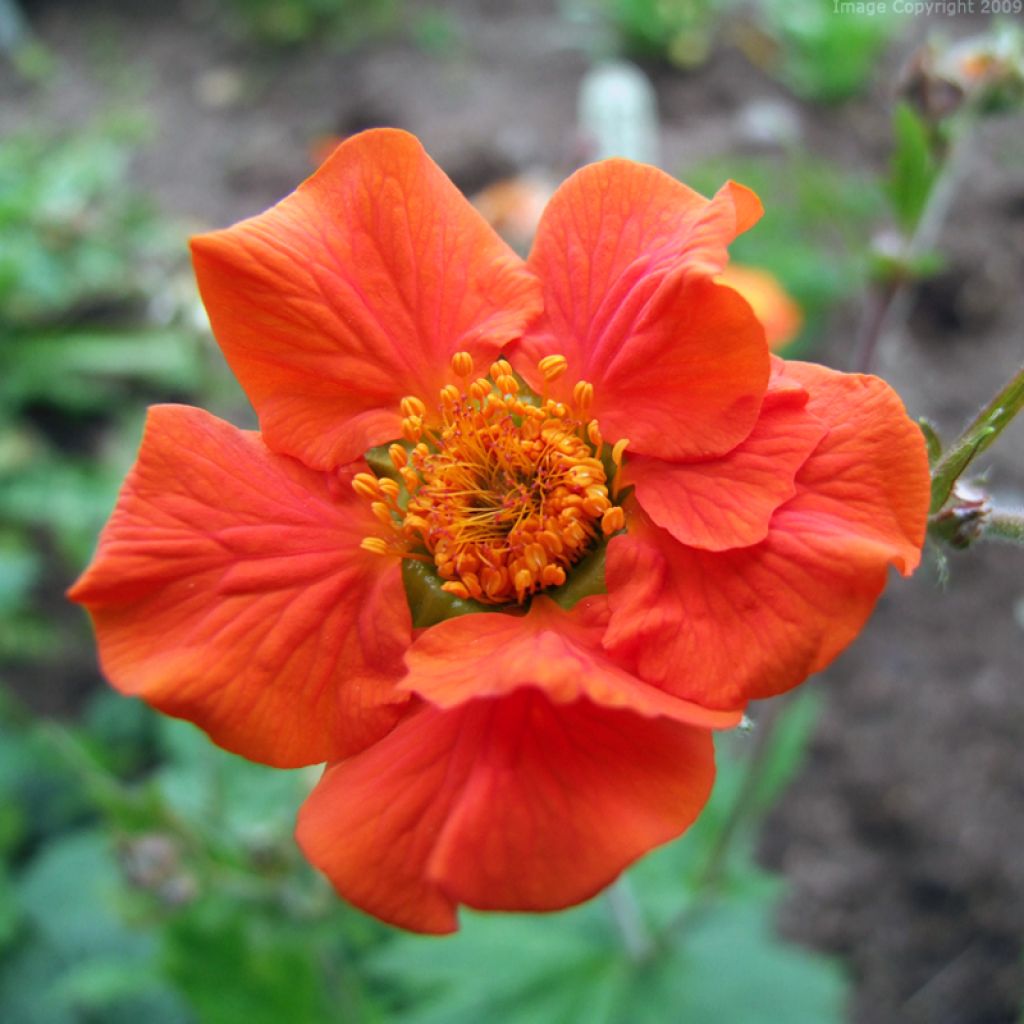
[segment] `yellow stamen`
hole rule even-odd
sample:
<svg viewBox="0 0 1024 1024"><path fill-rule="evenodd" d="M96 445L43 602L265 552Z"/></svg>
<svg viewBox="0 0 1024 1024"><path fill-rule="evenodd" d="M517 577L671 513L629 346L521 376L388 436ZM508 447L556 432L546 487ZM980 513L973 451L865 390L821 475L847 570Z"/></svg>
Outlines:
<svg viewBox="0 0 1024 1024"><path fill-rule="evenodd" d="M585 413L589 408L592 403L594 394L594 387L590 382L582 380L576 383L573 390L573 399L576 406L581 412Z"/></svg>
<svg viewBox="0 0 1024 1024"><path fill-rule="evenodd" d="M565 356L558 354L555 354L546 356L539 360L537 366L546 381L550 383L560 378L566 371L568 362Z"/></svg>
<svg viewBox="0 0 1024 1024"><path fill-rule="evenodd" d="M622 508L617 505L607 509L602 516L601 523L602 533L606 536L610 536L622 529L625 523L625 516Z"/></svg>
<svg viewBox="0 0 1024 1024"><path fill-rule="evenodd" d="M402 434L409 442L417 442L422 435L423 431L423 422L420 416L409 416L402 420Z"/></svg>
<svg viewBox="0 0 1024 1024"><path fill-rule="evenodd" d="M453 355L451 361L451 366L454 373L459 377L467 377L473 372L474 364L472 357L468 352L460 351Z"/></svg>
<svg viewBox="0 0 1024 1024"><path fill-rule="evenodd" d="M408 395L401 403L403 437L415 446L392 445L388 451L408 498L400 503L401 488L396 480L361 474L352 482L358 493L369 501L373 514L395 532L394 545L369 537L365 549L433 562L448 594L489 604L521 603L539 590L565 583L569 570L603 537L623 527L623 511L614 505L600 454L604 442L596 421L584 418L595 394L592 384L582 380L574 386L572 406L524 390L507 360L496 360L486 374L473 378L473 362L468 353L456 353L451 366L463 384L443 386L434 412L420 399ZM546 381L557 379L568 365L563 356L547 356L537 364ZM624 442L615 447L620 464Z"/></svg>
<svg viewBox="0 0 1024 1024"><path fill-rule="evenodd" d="M392 519L391 512L387 504L379 501L371 502L371 510L376 517L386 526L392 526Z"/></svg>
<svg viewBox="0 0 1024 1024"><path fill-rule="evenodd" d="M615 477L612 482L611 493L612 500L617 500L618 493L624 454L629 442L628 438L622 438L613 444L612 455L612 461L616 469Z"/></svg>
<svg viewBox="0 0 1024 1024"><path fill-rule="evenodd" d="M408 452L401 444L391 444L388 450L389 457L396 470L401 470L408 462Z"/></svg>
<svg viewBox="0 0 1024 1024"><path fill-rule="evenodd" d="M390 503L398 499L400 488L397 482L390 478L381 478L378 483L379 490Z"/></svg>
<svg viewBox="0 0 1024 1024"><path fill-rule="evenodd" d="M414 396L405 396L400 403L400 408L401 412L404 417L411 417L415 416L421 419L426 415L426 407L424 402L420 399Z"/></svg>
<svg viewBox="0 0 1024 1024"><path fill-rule="evenodd" d="M368 473L358 473L352 479L351 483L353 488L358 495L369 500L377 500L380 494L377 478Z"/></svg>

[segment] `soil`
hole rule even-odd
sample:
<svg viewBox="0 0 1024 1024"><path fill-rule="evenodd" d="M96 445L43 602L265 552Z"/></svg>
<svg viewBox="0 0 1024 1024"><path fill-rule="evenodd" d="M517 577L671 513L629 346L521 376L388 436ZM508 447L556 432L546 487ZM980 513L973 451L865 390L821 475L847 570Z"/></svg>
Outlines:
<svg viewBox="0 0 1024 1024"><path fill-rule="evenodd" d="M1024 639L1024 557L1018 548L980 547L952 560L946 588L931 565L908 582L894 578L869 627L850 650L816 682L826 698L805 768L765 825L761 855L790 879L779 927L793 939L842 956L855 979L851 1018L856 1023L1010 1024L1024 1003L1024 813L1022 643ZM29 124L78 124L114 105L144 110L155 128L134 169L135 183L171 215L217 226L257 212L285 194L311 170L316 140L385 122L414 130L462 189L472 190L510 172L539 167L559 178L578 162L583 144L574 131L577 88L587 66L586 29L557 16L552 2L447 4L458 45L444 57L402 38L385 39L345 53L325 43L267 54L217 28L210 5L187 3L155 7L50 0L27 5L36 32L59 59L58 79L42 91L17 85L8 71L1 74L0 134ZM950 437L1021 360L1024 316L1024 124L1003 119L989 124L972 148L942 244L950 259L945 273L916 293L907 324L884 340L877 369L899 389L913 415L927 414ZM827 111L795 100L725 42L706 66L689 74L652 67L663 125L662 163L676 173L710 155L750 150L741 115L751 100L775 99L796 120L810 149L852 166L879 168L885 157L889 126L885 90ZM990 483L999 492L1024 505L1023 421L992 450ZM843 366L857 322L856 309L846 309L830 325L827 360ZM887 60L894 69L929 26L920 18ZM81 673L67 677L68 706L82 687ZM963 32L978 25L946 19L946 32Z"/></svg>

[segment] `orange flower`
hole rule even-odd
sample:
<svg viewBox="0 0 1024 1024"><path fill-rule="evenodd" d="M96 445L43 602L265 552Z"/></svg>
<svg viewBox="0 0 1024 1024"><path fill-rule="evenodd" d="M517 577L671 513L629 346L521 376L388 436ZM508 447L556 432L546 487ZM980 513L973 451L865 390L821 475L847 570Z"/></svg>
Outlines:
<svg viewBox="0 0 1024 1024"><path fill-rule="evenodd" d="M770 358L761 326L738 293L718 283L729 241L760 216L756 197L731 183L709 201L653 168L616 159L582 169L554 195L525 264L497 238L409 134L381 129L349 139L298 191L264 214L193 243L198 280L219 344L259 413L261 433L243 432L195 408L157 407L93 563L70 593L92 613L104 671L115 687L198 724L227 749L280 767L330 762L299 817L298 842L346 898L385 920L421 931L454 930L458 905L511 910L554 910L591 896L648 849L681 833L702 809L714 778L710 729L734 726L748 701L784 691L824 665L856 635L884 586L888 564L912 572L923 540L929 481L922 438L884 382ZM410 599L428 578L430 609Z"/></svg>

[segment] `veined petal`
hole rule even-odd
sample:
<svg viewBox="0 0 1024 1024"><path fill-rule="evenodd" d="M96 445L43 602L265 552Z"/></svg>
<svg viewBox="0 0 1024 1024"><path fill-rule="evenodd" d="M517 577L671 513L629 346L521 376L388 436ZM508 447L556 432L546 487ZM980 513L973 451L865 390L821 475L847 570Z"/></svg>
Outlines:
<svg viewBox="0 0 1024 1024"><path fill-rule="evenodd" d="M401 658L411 638L410 618L397 562L362 550L359 541L382 528L345 480L310 471L295 460L268 451L257 433L242 431L196 408L161 406L151 409L138 461L126 481L93 562L68 595L89 610L95 628L103 671L117 690L140 697L164 712L194 721L221 746L255 760L287 768L343 757L372 743L394 725L407 698L393 686L403 672Z"/></svg>
<svg viewBox="0 0 1024 1024"><path fill-rule="evenodd" d="M926 451L920 428L909 419L898 395L883 381L874 376L843 373L814 364L786 360L785 373L806 388L809 394L808 410L826 423L830 432L803 467L797 479L800 505L792 511L824 520L890 547L893 563L902 574L910 575L919 563L925 535L930 482Z"/></svg>
<svg viewBox="0 0 1024 1024"><path fill-rule="evenodd" d="M568 359L568 372L551 390L560 394L581 378L595 386L594 413L607 437L630 437L631 450L673 459L713 456L732 449L752 428L767 381L768 359L763 330L747 304L729 289L715 287L709 280L726 266L728 242L758 219L761 206L751 192L730 182L710 201L653 167L613 159L580 170L557 191L543 217L528 264L544 282L545 314L513 348L514 365L536 389L544 386L535 364L543 356L559 352Z"/></svg>
<svg viewBox="0 0 1024 1024"><path fill-rule="evenodd" d="M557 706L537 690L521 690L501 699L473 701L446 712L428 706L405 719L389 736L360 755L330 768L300 812L297 837L307 857L328 876L342 897L388 922L418 931L440 933L456 930L458 904L493 910L543 911L563 908L591 897L637 857L686 830L706 802L715 773L710 733L666 719L650 719L583 701Z"/></svg>
<svg viewBox="0 0 1024 1024"><path fill-rule="evenodd" d="M822 368L785 364L810 393L808 407L830 430L796 476L797 494L774 513L766 539L750 547L713 553L682 545L638 511L632 516L629 534L612 539L608 548L607 579L612 615L604 643L611 653L643 678L683 698L712 707L731 708L787 690L826 665L858 634L884 587L889 563L907 574L917 563L924 534L928 497L928 472L923 440L892 391L878 378L850 376Z"/></svg>
<svg viewBox="0 0 1024 1024"><path fill-rule="evenodd" d="M622 486L635 485L637 500L652 519L683 544L714 551L752 545L766 538L773 512L796 493L796 475L828 430L821 420L807 409L807 392L786 382L777 390L770 387L754 428L748 437L723 457L700 462L671 462L648 456L629 456L623 471Z"/></svg>
<svg viewBox="0 0 1024 1024"><path fill-rule="evenodd" d="M475 698L501 698L527 686L543 691L551 702L562 706L584 698L601 707L627 709L646 717L664 717L707 728L731 728L739 722L740 712L714 711L673 697L626 672L609 658L601 644L608 617L607 602L603 596L585 599L568 612L549 599L537 595L525 616L493 613L466 615L444 621L423 632L405 656L409 672L400 686L443 708L453 708Z"/></svg>
<svg viewBox="0 0 1024 1024"><path fill-rule="evenodd" d="M395 129L364 132L340 145L311 178L271 210L227 229L193 239L196 275L213 329L228 361L257 410L266 442L273 450L296 456L315 469L330 469L351 461L371 447L401 435L398 404L403 395L434 396L449 377L450 355L464 349L485 365L540 309L539 286L520 260L467 202L413 136Z"/></svg>

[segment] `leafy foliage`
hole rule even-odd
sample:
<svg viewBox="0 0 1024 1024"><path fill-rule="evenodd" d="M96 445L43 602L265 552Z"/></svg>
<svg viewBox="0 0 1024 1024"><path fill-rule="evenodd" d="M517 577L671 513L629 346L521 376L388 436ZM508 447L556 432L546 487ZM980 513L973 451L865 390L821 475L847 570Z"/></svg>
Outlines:
<svg viewBox="0 0 1024 1024"><path fill-rule="evenodd" d="M903 229L913 229L920 219L939 172L939 165L929 133L929 128L908 104L899 104L895 110L894 121L895 149L892 157L887 190L897 220Z"/></svg>
<svg viewBox="0 0 1024 1024"><path fill-rule="evenodd" d="M192 289L178 291L186 271L184 242L126 182L139 131L132 123L111 123L64 135L21 134L0 142L0 655L17 662L59 660L68 642L54 633L49 611L38 603L43 582L83 563L111 506L119 482L133 454L129 438L137 437L145 400L180 399L202 388L208 375L207 342L189 318Z"/></svg>
<svg viewBox="0 0 1024 1024"><path fill-rule="evenodd" d="M619 37L626 52L634 56L650 58L662 58L680 67L691 67L702 63L709 54L718 8L709 0L604 0L607 14Z"/></svg>
<svg viewBox="0 0 1024 1024"><path fill-rule="evenodd" d="M264 42L280 45L297 44L325 34L341 45L354 46L394 30L400 22L401 0L376 0L372 3L363 3L358 0L232 0L231 5L238 22L248 34Z"/></svg>
<svg viewBox="0 0 1024 1024"><path fill-rule="evenodd" d="M781 943L770 928L780 884L754 865L751 854L753 819L747 819L712 890L707 887L707 858L716 856L738 792L746 785L750 737L724 737L719 788L707 813L686 837L646 858L628 874L643 926L656 940L643 956L628 950L610 903L600 899L565 913L543 916L466 914L462 933L442 940L399 934L341 905L299 856L291 839L293 814L316 777L316 771L285 772L257 766L220 751L189 724L158 718L139 703L104 693L93 702L80 729L34 725L6 705L0 712L0 806L6 809L0 832L0 1018L38 1024L149 1020L162 1024L252 1024L401 1021L405 1024L488 1020L546 1022L657 1022L669 1005L679 1020L727 1019L739 1023L773 1019L820 1024L839 1019L845 984L832 963ZM759 764L756 807L769 806L796 767L815 713L814 700L796 701L774 734L769 757ZM114 743L134 756L115 754Z"/></svg>
<svg viewBox="0 0 1024 1024"><path fill-rule="evenodd" d="M757 8L763 28L777 47L776 71L780 79L801 97L826 102L837 102L862 92L867 86L877 66L879 58L900 24L900 17L893 13L892 5L880 5L873 11L858 10L856 3L838 11L833 0L763 0Z"/></svg>

